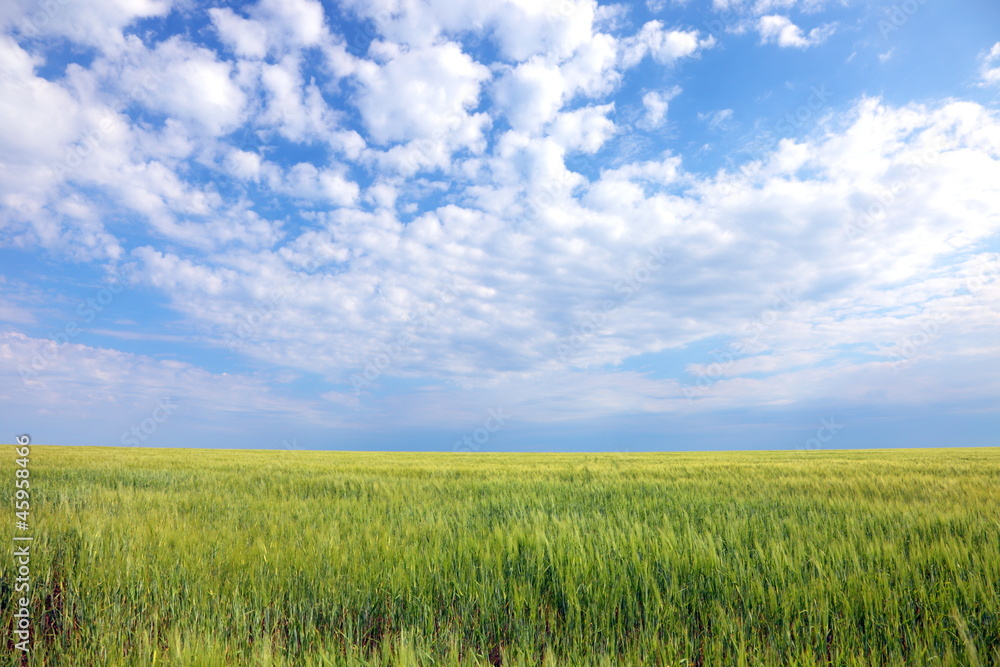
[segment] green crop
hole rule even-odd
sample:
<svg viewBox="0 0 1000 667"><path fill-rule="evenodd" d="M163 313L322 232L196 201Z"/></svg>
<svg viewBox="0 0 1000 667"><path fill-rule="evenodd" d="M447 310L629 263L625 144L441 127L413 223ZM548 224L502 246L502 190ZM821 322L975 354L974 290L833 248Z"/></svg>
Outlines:
<svg viewBox="0 0 1000 667"><path fill-rule="evenodd" d="M496 454L234 451L33 446L31 460L33 645L29 665L574 665L1000 665L1000 449L616 454ZM13 565L7 556L0 571L0 626L11 629ZM12 506L0 524L14 534ZM0 477L13 490L13 473Z"/></svg>

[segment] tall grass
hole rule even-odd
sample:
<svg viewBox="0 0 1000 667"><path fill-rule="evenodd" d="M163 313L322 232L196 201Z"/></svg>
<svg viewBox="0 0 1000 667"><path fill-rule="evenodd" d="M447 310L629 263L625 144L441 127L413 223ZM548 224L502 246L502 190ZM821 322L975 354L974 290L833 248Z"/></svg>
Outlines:
<svg viewBox="0 0 1000 667"><path fill-rule="evenodd" d="M450 454L163 450L45 447L32 448L34 627L33 665L946 665L1000 665L1000 449L664 454ZM12 565L5 558L0 620L10 628ZM12 507L0 524L12 531Z"/></svg>

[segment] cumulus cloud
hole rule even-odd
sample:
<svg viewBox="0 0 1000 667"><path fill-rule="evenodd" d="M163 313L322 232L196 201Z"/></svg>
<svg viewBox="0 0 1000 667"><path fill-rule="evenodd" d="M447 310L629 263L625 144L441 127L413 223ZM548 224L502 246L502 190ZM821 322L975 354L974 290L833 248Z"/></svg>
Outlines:
<svg viewBox="0 0 1000 667"><path fill-rule="evenodd" d="M510 62L519 62L541 54L560 60L566 59L592 39L597 7L595 0L537 0L529 2L518 0L430 0L425 3L402 2L398 0L348 0L344 5L359 16L372 22L378 35L389 41L416 47L427 47L440 40L441 35L455 34L472 30L488 35L497 45L503 58Z"/></svg>
<svg viewBox="0 0 1000 667"><path fill-rule="evenodd" d="M231 173L242 179L251 180L255 181L259 179L262 169L262 158L258 153L231 148L225 159L227 170Z"/></svg>
<svg viewBox="0 0 1000 667"><path fill-rule="evenodd" d="M615 131L615 125L607 116L614 108L614 104L596 106L589 106L569 112L561 113L554 121L548 134L563 148L571 151L575 150L590 153L596 152Z"/></svg>
<svg viewBox="0 0 1000 667"><path fill-rule="evenodd" d="M5 213L0 219L0 227L13 245L27 247L37 244L56 249L79 260L119 257L122 247L107 230L96 208L66 189L66 181L75 178L86 178L98 154L116 144L120 130L118 118L112 110L94 100L83 98L69 86L54 83L36 75L35 69L42 61L30 55L8 36L0 38L0 55L8 71L0 80L0 122L4 129L0 134L0 197Z"/></svg>
<svg viewBox="0 0 1000 667"><path fill-rule="evenodd" d="M507 118L513 128L519 131L536 131L552 119L562 106L567 93L558 67L550 65L539 59L534 59L526 63L522 63L501 80L497 87L496 98L499 105L507 111Z"/></svg>
<svg viewBox="0 0 1000 667"><path fill-rule="evenodd" d="M303 80L300 61L297 56L287 55L276 63L263 65L260 70L260 79L265 97L264 107L255 120L260 124L277 129L281 136L296 143L324 142L339 150L356 155L365 142L359 138L350 137L340 126L340 114L328 105L318 86L314 82L307 83Z"/></svg>
<svg viewBox="0 0 1000 667"><path fill-rule="evenodd" d="M702 39L698 31L669 30L659 21L655 20L645 23L638 33L623 40L621 46L621 59L624 67L632 67L648 55L659 64L670 65L682 58L695 56L699 50L713 47L716 39L710 35Z"/></svg>
<svg viewBox="0 0 1000 667"><path fill-rule="evenodd" d="M339 206L351 206L357 201L360 191L358 185L345 177L341 170L331 169L320 169L309 163L298 163L287 170L283 170L268 162L263 169L272 191L286 193L295 197L324 200Z"/></svg>
<svg viewBox="0 0 1000 667"><path fill-rule="evenodd" d="M681 91L680 87L676 86L666 91L650 91L644 94L642 100L645 113L643 117L639 122L639 126L645 129L653 129L662 125L665 121L669 106L669 101L678 95Z"/></svg>
<svg viewBox="0 0 1000 667"><path fill-rule="evenodd" d="M776 15L767 15L759 18L756 25L762 44L776 44L780 47L787 48L806 48L820 44L835 32L836 28L835 24L829 24L815 28L806 33L786 16Z"/></svg>
<svg viewBox="0 0 1000 667"><path fill-rule="evenodd" d="M249 17L242 17L229 8L214 8L207 10L213 25L225 44L241 57L262 59L270 52L282 54L292 50L318 46L329 39L329 33L325 24L325 15L321 4L313 0L261 0L248 8Z"/></svg>
<svg viewBox="0 0 1000 667"><path fill-rule="evenodd" d="M503 52L510 60L522 61L540 53L559 59L566 59L593 39L593 27L597 3L592 0L542 0L537 2L503 2L481 3L491 7L493 32ZM448 0L435 3L440 6Z"/></svg>
<svg viewBox="0 0 1000 667"><path fill-rule="evenodd" d="M0 137L5 158L23 164L33 161L55 161L62 157L61 148L76 138L83 128L77 120L78 104L69 91L35 75L35 68L42 64L42 59L27 52L10 36L0 36L0 57L4 61L5 75L0 81L4 93L0 97L0 120L6 130Z"/></svg>
<svg viewBox="0 0 1000 667"><path fill-rule="evenodd" d="M571 198L572 187L552 195L551 208L530 227L511 234L500 219L472 208L450 206L424 216L419 224L403 225L390 213L373 215L343 211L327 217L322 231L290 244L321 258L355 258L333 275L322 273L302 281L247 348L275 363L323 369L342 380L363 362L372 339L387 343L409 331L409 347L392 371L469 380L530 368L592 367L734 331L768 307L768 293L779 287L794 287L800 305L788 308L781 323L756 341L765 347L741 349L745 366L733 366L734 373L784 369L776 357L761 367L759 355L789 354L788 368L832 356L847 339L858 345L880 340L886 350L920 320L899 305L903 323L878 332L867 325L873 311L859 310L847 319L829 319L829 338L815 338L801 323L839 303L872 302L877 289L903 284L910 293L955 299L962 280L928 282L926 271L943 257L973 250L978 241L997 232L1000 219L982 212L997 209L999 173L994 116L980 107L962 102L931 110L921 107L891 108L870 99L856 107L850 125L807 143L785 142L750 170L700 180L684 172L676 156L604 171L579 201ZM230 293L203 276L172 288L177 305L190 317L236 310L214 300ZM535 179L559 167L562 152L555 143L551 154L538 147L518 178ZM266 264L250 264L234 285L274 284L276 270L292 275L283 263L258 275ZM559 344L594 318L604 323L568 356L559 356ZM985 326L991 305L988 300L953 318L964 326ZM760 280L720 283L711 266L725 266ZM653 247L672 257L651 272L639 270ZM421 312L434 313L432 323L416 328L410 318ZM507 138L511 159L532 144ZM583 115L569 136L585 142ZM687 183L688 195L669 194L677 183ZM714 308L706 312L703 301L710 293ZM328 341L318 356L313 341ZM440 295L457 284L457 297Z"/></svg>
<svg viewBox="0 0 1000 667"><path fill-rule="evenodd" d="M229 132L239 125L246 100L245 94L233 79L233 69L229 63L218 59L215 53L203 47L193 45L175 37L160 44L152 51L139 53L141 60L136 66L124 68L121 82L125 90L143 90L140 101L150 108L167 114L182 121L190 121L212 136Z"/></svg>
<svg viewBox="0 0 1000 667"><path fill-rule="evenodd" d="M222 39L238 56L252 58L263 58L268 53L268 31L266 25L260 22L242 17L236 14L230 8L213 8L208 10L213 24Z"/></svg>
<svg viewBox="0 0 1000 667"><path fill-rule="evenodd" d="M367 63L358 71L359 89L357 103L367 130L376 143L383 144L429 138L461 137L463 126L473 130L471 140L465 145L473 147L482 141L481 128L486 121L486 115L469 113L478 103L481 84L489 75L488 70L461 50L458 44L449 42L420 49L405 50L388 43L381 45L380 58L385 64Z"/></svg>
<svg viewBox="0 0 1000 667"><path fill-rule="evenodd" d="M38 3L31 0L13 0L5 5L5 11L1 14L5 30L16 30L19 35L26 38L34 38L55 36L96 48L108 53L116 53L123 47L125 40L122 31L136 20L167 15L173 7L173 0L97 0L85 4L61 1Z"/></svg>
<svg viewBox="0 0 1000 667"><path fill-rule="evenodd" d="M980 73L983 85L996 85L1000 84L1000 42L996 42L990 50L982 56L981 61Z"/></svg>
<svg viewBox="0 0 1000 667"><path fill-rule="evenodd" d="M551 121L561 109L580 96L597 97L610 92L620 81L621 74L617 69L617 42L607 35L596 35L589 45L580 49L567 61L557 64L548 59L536 56L506 71L495 86L494 99L500 110L505 111L507 120L515 131L537 132Z"/></svg>

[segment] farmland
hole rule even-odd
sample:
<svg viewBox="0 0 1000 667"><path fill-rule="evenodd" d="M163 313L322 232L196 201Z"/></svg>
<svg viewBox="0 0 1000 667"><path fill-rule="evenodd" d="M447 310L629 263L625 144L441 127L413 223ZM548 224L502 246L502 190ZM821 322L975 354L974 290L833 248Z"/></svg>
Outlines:
<svg viewBox="0 0 1000 667"><path fill-rule="evenodd" d="M34 665L1000 665L1000 449L604 454L485 454L246 451L34 446L32 450ZM12 562L4 558L0 621L11 628ZM13 533L13 509L0 522L8 536Z"/></svg>

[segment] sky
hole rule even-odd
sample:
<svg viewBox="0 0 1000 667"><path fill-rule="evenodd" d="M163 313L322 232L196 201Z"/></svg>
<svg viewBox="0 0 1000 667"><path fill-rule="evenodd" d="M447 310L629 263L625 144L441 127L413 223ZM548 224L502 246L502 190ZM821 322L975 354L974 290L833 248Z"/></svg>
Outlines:
<svg viewBox="0 0 1000 667"><path fill-rule="evenodd" d="M28 432L35 444L494 452L788 449L999 445L1000 396L1000 5L993 0L648 0L624 5L581 0L276 0L213 4L177 0L11 1L0 12L0 442Z"/></svg>

